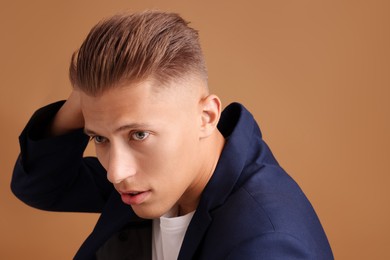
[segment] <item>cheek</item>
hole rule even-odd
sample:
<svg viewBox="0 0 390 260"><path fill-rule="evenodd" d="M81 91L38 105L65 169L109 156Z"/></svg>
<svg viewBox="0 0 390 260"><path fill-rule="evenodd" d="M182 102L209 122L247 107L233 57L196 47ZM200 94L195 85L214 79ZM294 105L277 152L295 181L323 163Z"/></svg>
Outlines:
<svg viewBox="0 0 390 260"><path fill-rule="evenodd" d="M182 173L190 168L192 163L197 160L198 152L197 145L198 147L197 139L194 134L187 131L180 132L178 131L163 143L163 144L158 146L158 147L155 151L156 155L155 158L159 158L159 163L162 169L165 169L175 175Z"/></svg>
<svg viewBox="0 0 390 260"><path fill-rule="evenodd" d="M184 156L183 147L186 146L181 138L178 138L174 135L162 135L156 138L156 142L150 143L147 150L139 151L138 161L142 162L142 166L140 165L145 173L154 174L163 174L167 175L174 174L173 171L179 167Z"/></svg>

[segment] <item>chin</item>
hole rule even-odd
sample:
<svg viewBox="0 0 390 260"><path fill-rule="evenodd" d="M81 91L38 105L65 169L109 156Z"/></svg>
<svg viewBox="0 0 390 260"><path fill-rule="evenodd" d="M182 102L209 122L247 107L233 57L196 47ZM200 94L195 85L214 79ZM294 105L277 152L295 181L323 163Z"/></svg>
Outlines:
<svg viewBox="0 0 390 260"><path fill-rule="evenodd" d="M132 207L133 210L138 217L145 219L154 219L159 218L163 215L164 215L166 211L160 211L156 210L148 209L137 207Z"/></svg>

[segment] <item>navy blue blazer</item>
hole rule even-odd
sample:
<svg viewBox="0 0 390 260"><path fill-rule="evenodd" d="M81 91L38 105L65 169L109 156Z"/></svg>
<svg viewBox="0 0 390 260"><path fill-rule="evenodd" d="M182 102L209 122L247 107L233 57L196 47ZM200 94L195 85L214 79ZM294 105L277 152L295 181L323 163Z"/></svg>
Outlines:
<svg viewBox="0 0 390 260"><path fill-rule="evenodd" d="M311 204L294 180L281 168L263 139L259 128L251 114L241 104L233 103L224 110L218 128L226 139L226 143L214 173L202 194L199 204L187 230L178 259L240 259L319 259L328 260L333 259L332 251L320 222ZM96 158L83 158L82 154L89 139L80 130L60 137L44 138L45 128L63 103L59 102L38 110L33 116L20 136L21 152L16 164L11 184L11 188L15 195L27 204L40 209L56 211L97 212L102 213L94 229L76 254L75 259L92 259L108 257L106 249L116 247L118 243L109 244L115 239L123 242L123 247L129 249L123 259L150 259L151 246L151 221L138 218L130 208L122 202L119 195L107 180L105 171Z"/></svg>

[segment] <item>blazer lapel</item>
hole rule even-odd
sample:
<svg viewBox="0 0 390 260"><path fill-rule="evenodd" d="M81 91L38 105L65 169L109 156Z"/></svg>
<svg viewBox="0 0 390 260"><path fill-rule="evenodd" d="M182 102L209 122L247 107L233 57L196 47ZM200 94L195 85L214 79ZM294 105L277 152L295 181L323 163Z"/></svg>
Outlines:
<svg viewBox="0 0 390 260"><path fill-rule="evenodd" d="M181 248L179 253L178 260L184 260L193 259L197 255L197 251L209 226L211 222L211 218L207 211L197 210L194 215L186 232Z"/></svg>
<svg viewBox="0 0 390 260"><path fill-rule="evenodd" d="M251 114L238 103L233 103L226 108L222 114L218 127L221 132L224 136L226 140L225 145L215 170L213 174L201 196L199 204L187 230L178 258L179 260L198 259L202 242L211 223L212 219L212 211L225 203L229 196L233 191L238 181L245 166L247 155L250 151L255 123Z"/></svg>
<svg viewBox="0 0 390 260"><path fill-rule="evenodd" d="M106 206L103 210L101 215L93 231L85 241L80 248L75 257L75 259L94 259L95 253L112 235L119 231L130 222L136 221L140 221L139 217L135 215L130 206L128 206L122 202L118 193L117 192L113 192L110 197L106 204Z"/></svg>

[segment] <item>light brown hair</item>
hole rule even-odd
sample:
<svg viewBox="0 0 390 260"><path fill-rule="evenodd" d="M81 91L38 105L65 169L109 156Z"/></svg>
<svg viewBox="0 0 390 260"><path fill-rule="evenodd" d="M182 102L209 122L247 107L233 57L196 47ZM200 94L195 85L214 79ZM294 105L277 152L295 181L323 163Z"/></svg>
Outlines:
<svg viewBox="0 0 390 260"><path fill-rule="evenodd" d="M119 14L100 22L93 27L78 51L73 54L69 72L72 85L90 95L98 95L108 88L124 84L137 83L143 80L150 79L158 82L158 84L165 85L172 80L194 75L207 82L207 73L204 60L199 41L198 32L189 26L187 22L177 14L154 11L146 11L141 13L127 14Z"/></svg>

